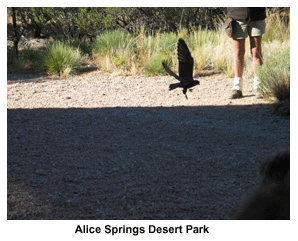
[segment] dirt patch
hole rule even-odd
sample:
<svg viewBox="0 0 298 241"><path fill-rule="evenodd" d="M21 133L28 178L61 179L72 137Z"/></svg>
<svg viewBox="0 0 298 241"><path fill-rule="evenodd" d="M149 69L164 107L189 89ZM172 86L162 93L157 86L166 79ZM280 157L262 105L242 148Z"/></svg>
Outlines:
<svg viewBox="0 0 298 241"><path fill-rule="evenodd" d="M8 219L234 219L236 210L244 198L259 182L257 174L260 161L273 151L282 147L290 147L290 128L289 119L273 115L268 101L255 99L252 87L252 81L246 81L244 87L244 98L237 100L228 99L233 81L222 74L199 77L201 84L188 93L188 101L184 96L181 89L168 92L168 85L176 81L170 77L153 77L113 76L98 71L88 74L66 78L61 78L30 75L8 75L7 94L8 180Z"/></svg>

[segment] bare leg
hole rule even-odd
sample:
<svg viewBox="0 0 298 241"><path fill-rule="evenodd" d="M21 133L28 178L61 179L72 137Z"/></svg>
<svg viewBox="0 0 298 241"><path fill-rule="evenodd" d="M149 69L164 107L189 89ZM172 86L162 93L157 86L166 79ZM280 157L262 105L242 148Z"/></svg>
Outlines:
<svg viewBox="0 0 298 241"><path fill-rule="evenodd" d="M233 39L234 53L234 70L235 76L233 82L233 91L231 97L230 95L230 99L242 98L242 89L243 81L242 79L244 67L245 44L245 39Z"/></svg>
<svg viewBox="0 0 298 241"><path fill-rule="evenodd" d="M235 77L242 77L244 68L244 64L245 46L245 39L233 39L234 51L234 67Z"/></svg>
<svg viewBox="0 0 298 241"><path fill-rule="evenodd" d="M250 37L250 48L253 60L253 64L254 80L254 89L256 92L256 98L258 99L263 98L263 97L258 90L259 81L257 71L258 66L261 66L263 63L262 50L261 46L262 36L263 35L255 37Z"/></svg>
<svg viewBox="0 0 298 241"><path fill-rule="evenodd" d="M257 68L260 64L260 67L263 63L262 50L261 46L262 36L263 35L255 37L250 37L250 48L253 60L253 66L254 76L257 76Z"/></svg>

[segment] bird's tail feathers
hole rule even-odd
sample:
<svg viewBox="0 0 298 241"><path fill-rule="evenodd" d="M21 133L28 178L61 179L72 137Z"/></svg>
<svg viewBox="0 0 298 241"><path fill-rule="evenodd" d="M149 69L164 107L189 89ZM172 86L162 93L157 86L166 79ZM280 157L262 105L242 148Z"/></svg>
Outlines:
<svg viewBox="0 0 298 241"><path fill-rule="evenodd" d="M179 87L180 87L180 83L176 83L174 84L170 84L169 86L169 90L173 90Z"/></svg>

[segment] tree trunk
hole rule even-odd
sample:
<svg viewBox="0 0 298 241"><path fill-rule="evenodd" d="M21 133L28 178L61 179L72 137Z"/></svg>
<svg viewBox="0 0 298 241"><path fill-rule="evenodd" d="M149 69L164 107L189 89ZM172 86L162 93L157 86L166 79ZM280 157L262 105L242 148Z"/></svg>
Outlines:
<svg viewBox="0 0 298 241"><path fill-rule="evenodd" d="M13 18L13 22L14 36L14 47L16 55L17 60L19 56L18 48L18 44L20 37L17 29L16 16L16 8L14 7L12 7Z"/></svg>

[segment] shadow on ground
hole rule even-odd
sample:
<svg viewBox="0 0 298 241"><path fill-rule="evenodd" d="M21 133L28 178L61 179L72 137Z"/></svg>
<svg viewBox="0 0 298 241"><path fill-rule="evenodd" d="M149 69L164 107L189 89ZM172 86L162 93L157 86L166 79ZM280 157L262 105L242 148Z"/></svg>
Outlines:
<svg viewBox="0 0 298 241"><path fill-rule="evenodd" d="M231 219L245 194L257 184L257 169L262 158L280 147L290 147L290 129L289 120L272 115L266 106L198 106L200 107L106 108L91 109L83 108L59 109L7 109L8 183L8 219Z"/></svg>

